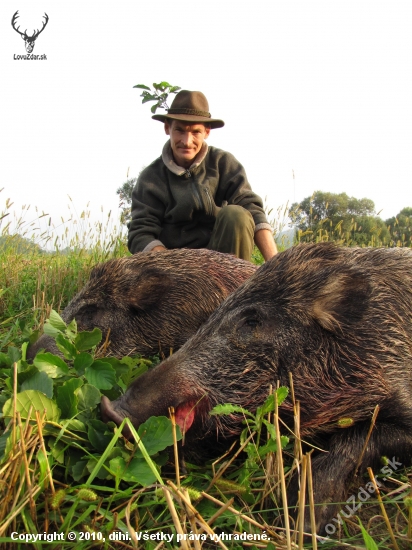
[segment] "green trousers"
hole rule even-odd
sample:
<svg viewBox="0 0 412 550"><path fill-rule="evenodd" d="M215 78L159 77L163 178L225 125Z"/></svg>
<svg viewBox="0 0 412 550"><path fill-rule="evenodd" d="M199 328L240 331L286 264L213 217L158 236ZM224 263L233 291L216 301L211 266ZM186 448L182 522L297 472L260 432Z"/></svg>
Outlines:
<svg viewBox="0 0 412 550"><path fill-rule="evenodd" d="M254 245L254 230L255 226L253 218L249 211L240 206L234 205L226 205L221 208L218 213L210 241L207 248L213 250L234 255L242 259L250 261Z"/></svg>

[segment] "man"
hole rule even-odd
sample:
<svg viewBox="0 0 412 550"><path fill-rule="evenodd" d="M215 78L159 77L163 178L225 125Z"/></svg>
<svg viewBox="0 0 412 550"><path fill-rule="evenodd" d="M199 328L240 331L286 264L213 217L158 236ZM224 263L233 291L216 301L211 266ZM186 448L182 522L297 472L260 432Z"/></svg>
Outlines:
<svg viewBox="0 0 412 550"><path fill-rule="evenodd" d="M153 119L163 122L165 131L170 138L165 145L161 156L141 172L132 194L131 220L129 224L128 247L132 253L143 251L162 251L175 248L206 248L232 254L249 261L255 242L266 261L277 253L276 245L264 212L262 201L251 189L242 166L231 154L206 144L211 129L223 127L223 120L211 118L206 97L200 92L182 90L176 96L166 115L153 115Z"/></svg>

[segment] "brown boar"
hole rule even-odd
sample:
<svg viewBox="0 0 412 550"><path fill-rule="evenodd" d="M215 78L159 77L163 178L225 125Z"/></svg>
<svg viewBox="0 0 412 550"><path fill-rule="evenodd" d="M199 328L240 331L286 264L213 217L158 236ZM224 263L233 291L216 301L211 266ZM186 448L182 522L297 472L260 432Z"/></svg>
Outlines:
<svg viewBox="0 0 412 550"><path fill-rule="evenodd" d="M361 461L360 470L378 465L381 456L395 457L402 464L410 463L412 454L412 251L407 249L357 249L343 248L328 243L297 246L275 256L225 300L193 337L175 354L136 380L122 397L112 403L103 396L101 409L104 419L119 422L127 415L136 427L153 415L167 415L169 406L174 406L178 423L185 432L185 458L201 460L229 445L242 429L240 416L215 417L208 414L215 404L232 403L254 411L266 398L270 385L288 385L290 372L293 377L295 397L301 403L301 437L329 451L315 454L312 460L317 529L321 532L338 510L336 503L344 500L365 442L375 407L380 407L376 423ZM280 409L280 417L293 429L293 407L288 399ZM297 484L296 478L290 485L290 498L296 502ZM342 430L341 419L351 419L352 425Z"/></svg>
<svg viewBox="0 0 412 550"><path fill-rule="evenodd" d="M204 249L196 250L183 249L161 252L142 252L129 257L110 260L94 268L86 285L73 299L63 311L62 317L67 324L75 317L79 330L91 330L95 327L100 328L105 336L110 328L110 338L109 354L120 357L133 354L152 355L161 351L168 355L170 349L176 350L192 335L229 293L256 271L257 266L229 255ZM28 358L32 360L39 349L59 353L54 340L44 334L29 350Z"/></svg>

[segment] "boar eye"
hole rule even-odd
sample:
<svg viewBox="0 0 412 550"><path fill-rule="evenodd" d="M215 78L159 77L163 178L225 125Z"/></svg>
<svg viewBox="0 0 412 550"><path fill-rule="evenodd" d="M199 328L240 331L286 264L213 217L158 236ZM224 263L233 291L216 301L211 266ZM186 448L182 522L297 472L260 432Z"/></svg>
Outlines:
<svg viewBox="0 0 412 550"><path fill-rule="evenodd" d="M254 318L250 318L245 321L244 325L249 327L251 328L255 328L260 325L260 323L258 319Z"/></svg>

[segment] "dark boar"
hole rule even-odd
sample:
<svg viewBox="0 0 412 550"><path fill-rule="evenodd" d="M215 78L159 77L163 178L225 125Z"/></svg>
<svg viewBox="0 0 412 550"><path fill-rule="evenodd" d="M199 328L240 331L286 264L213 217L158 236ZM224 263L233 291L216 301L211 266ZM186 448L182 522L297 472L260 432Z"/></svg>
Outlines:
<svg viewBox="0 0 412 550"><path fill-rule="evenodd" d="M136 380L122 397L112 403L106 398L102 399L102 417L119 422L127 415L136 427L152 415L167 415L169 406L174 406L178 423L185 432L185 456L192 460L207 457L211 449L218 453L221 445L226 446L238 435L242 427L239 416L217 418L208 414L213 405L229 402L253 411L264 401L270 385L287 385L292 372L296 399L301 403L301 437L322 447L329 452L315 454L312 461L317 527L321 532L337 511L335 503L344 501L371 424L371 416L377 404L380 408L377 421L361 460L360 469L377 466L381 456L396 457L397 463L409 464L412 454L412 252L407 249L356 249L340 248L330 244L298 246L276 256L225 300L193 337L175 354ZM293 428L293 408L289 399L280 409L280 417ZM296 501L297 483L295 479L291 484L290 497ZM342 429L339 419L352 419L352 426Z"/></svg>
<svg viewBox="0 0 412 550"><path fill-rule="evenodd" d="M142 252L129 257L111 260L94 268L86 285L67 306L61 316L67 324L75 317L79 330L91 330L95 327L100 328L105 336L110 328L110 340L109 353L119 357L131 354L152 355L161 351L169 353L170 348L177 349L187 340L210 315L229 293L233 291L258 268L252 263L221 253L204 249L198 250L181 249L162 252ZM28 358L32 359L40 348L44 348L48 351L59 352L53 339L44 334L29 350Z"/></svg>

